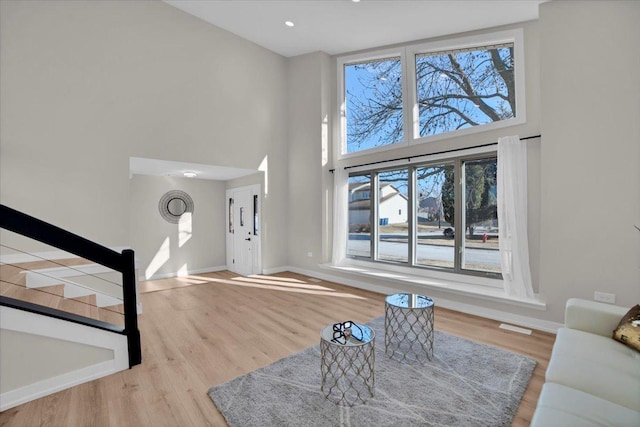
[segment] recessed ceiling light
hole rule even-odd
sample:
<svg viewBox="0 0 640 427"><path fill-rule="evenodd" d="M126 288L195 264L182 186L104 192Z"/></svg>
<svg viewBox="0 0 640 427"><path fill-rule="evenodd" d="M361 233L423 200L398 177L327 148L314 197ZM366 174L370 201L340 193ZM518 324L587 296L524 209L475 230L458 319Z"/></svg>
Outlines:
<svg viewBox="0 0 640 427"><path fill-rule="evenodd" d="M197 176L198 175L194 172L191 172L187 171L189 172L184 172L184 174L183 175L188 178L193 178Z"/></svg>
<svg viewBox="0 0 640 427"><path fill-rule="evenodd" d="M294 25L295 24L291 21L285 21L285 25L289 27L293 27Z"/></svg>
<svg viewBox="0 0 640 427"><path fill-rule="evenodd" d="M360 0L352 0L352 2L356 3L360 2Z"/></svg>

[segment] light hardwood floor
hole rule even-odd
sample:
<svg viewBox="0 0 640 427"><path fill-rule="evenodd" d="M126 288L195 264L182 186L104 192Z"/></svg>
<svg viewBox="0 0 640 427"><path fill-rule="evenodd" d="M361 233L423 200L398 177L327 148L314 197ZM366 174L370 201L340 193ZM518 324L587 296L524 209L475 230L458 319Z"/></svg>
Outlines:
<svg viewBox="0 0 640 427"><path fill-rule="evenodd" d="M305 276L289 273L246 279L229 272L219 272L181 278L141 283L143 314L139 316L144 363L129 370L63 391L0 413L0 426L226 426L225 422L207 395L209 388L271 363L283 357L318 343L320 329L328 323L349 319L363 323L384 314L384 296L325 281L318 282ZM512 425L528 427L541 389L555 336L536 331L530 336L499 329L498 322L436 307L434 328L453 334L527 355L536 359L538 364Z"/></svg>

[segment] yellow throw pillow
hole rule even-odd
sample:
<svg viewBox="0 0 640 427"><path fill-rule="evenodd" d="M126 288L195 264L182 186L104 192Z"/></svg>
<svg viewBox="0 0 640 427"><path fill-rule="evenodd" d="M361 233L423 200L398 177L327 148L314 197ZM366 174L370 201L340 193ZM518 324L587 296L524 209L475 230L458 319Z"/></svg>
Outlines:
<svg viewBox="0 0 640 427"><path fill-rule="evenodd" d="M636 305L627 312L620 322L618 326L613 333L613 338L618 341L640 352L640 305Z"/></svg>

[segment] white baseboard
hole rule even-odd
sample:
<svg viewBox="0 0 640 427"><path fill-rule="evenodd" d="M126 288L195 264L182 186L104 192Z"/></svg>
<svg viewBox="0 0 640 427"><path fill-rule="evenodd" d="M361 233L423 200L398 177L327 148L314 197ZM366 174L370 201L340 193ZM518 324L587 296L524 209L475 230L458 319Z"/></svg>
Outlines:
<svg viewBox="0 0 640 427"><path fill-rule="evenodd" d="M283 272L288 271L295 272L293 267L285 266L281 266L283 267L279 267L263 269L263 274L267 275L280 273ZM304 274L306 273L302 273L300 274Z"/></svg>
<svg viewBox="0 0 640 427"><path fill-rule="evenodd" d="M554 322L492 309L441 298L437 298L435 301L438 306L457 311L498 321L538 330L555 334L559 328L564 326L560 323ZM384 294L391 294L399 291L400 289L358 280L348 279L324 273L291 266L283 266L265 270L263 274L273 274L288 271L300 274L346 285L361 289Z"/></svg>
<svg viewBox="0 0 640 427"><path fill-rule="evenodd" d="M155 274L148 278L143 277L139 278L140 281L153 280L163 279L177 277L182 277L195 274L214 272L227 270L227 266L217 266L213 267L209 267L198 269L189 270L186 272L173 272L167 273Z"/></svg>
<svg viewBox="0 0 640 427"><path fill-rule="evenodd" d="M563 324L559 323L511 313L477 306L439 298L436 303L441 307L465 313L498 321L516 325L541 331L556 334L558 329L563 327Z"/></svg>

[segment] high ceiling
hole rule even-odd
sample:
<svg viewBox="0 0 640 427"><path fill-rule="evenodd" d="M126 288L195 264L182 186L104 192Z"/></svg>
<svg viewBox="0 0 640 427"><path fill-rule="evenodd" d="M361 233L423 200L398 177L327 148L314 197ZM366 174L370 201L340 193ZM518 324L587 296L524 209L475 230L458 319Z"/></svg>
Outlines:
<svg viewBox="0 0 640 427"><path fill-rule="evenodd" d="M538 5L546 0L364 0L357 2L350 0L164 0L166 3L284 56L289 57L317 51L322 51L332 55L485 28L538 19ZM284 21L292 21L293 27L286 26Z"/></svg>
<svg viewBox="0 0 640 427"><path fill-rule="evenodd" d="M537 19L539 4L547 0L363 0L356 2L349 0L162 0L170 5L286 57L321 51L332 55L384 46ZM196 171L198 179L226 180L257 172L252 171L203 165L161 161L152 159L132 159L131 172L137 174L181 177L185 171ZM293 21L294 27L285 26L285 21Z"/></svg>

